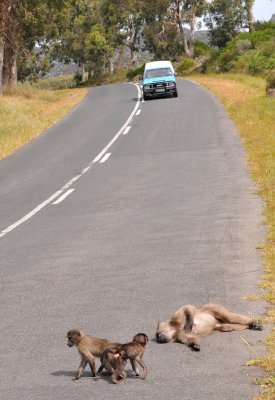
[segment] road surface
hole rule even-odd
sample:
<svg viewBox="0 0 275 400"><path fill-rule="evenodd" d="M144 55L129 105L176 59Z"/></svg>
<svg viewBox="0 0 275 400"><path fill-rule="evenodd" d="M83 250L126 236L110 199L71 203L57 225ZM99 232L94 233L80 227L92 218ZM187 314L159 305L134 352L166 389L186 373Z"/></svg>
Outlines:
<svg viewBox="0 0 275 400"><path fill-rule="evenodd" d="M158 344L153 339L158 320L168 319L182 304L201 305L210 302L220 303L231 311L256 316L263 316L265 309L263 303L246 301L244 296L257 294L262 270L261 255L255 247L262 242L264 235L261 199L255 195L255 186L250 179L244 150L232 123L213 94L191 81L178 80L179 98L163 98L142 102L139 85L128 83L103 86L89 89L87 96L61 121L22 148L0 162L1 195L0 200L1 304L1 400L73 400L77 399L120 400L132 398L136 400L248 400L259 392L252 380L263 372L258 368L245 366L246 362L265 351L262 342L268 332L249 331L218 333L202 339L201 352L195 352L180 343ZM113 385L108 376L91 378L88 368L80 381L72 381L80 361L77 351L66 346L66 334L68 329L79 327L89 334L122 342L128 342L136 332L145 332L150 339L143 358L149 370L146 381L133 375L128 364L128 377L123 385Z"/></svg>

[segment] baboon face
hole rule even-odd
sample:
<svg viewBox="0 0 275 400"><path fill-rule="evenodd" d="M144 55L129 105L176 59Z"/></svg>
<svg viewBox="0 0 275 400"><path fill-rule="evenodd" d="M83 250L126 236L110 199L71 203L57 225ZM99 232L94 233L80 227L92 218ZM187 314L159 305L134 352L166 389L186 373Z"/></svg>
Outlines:
<svg viewBox="0 0 275 400"><path fill-rule="evenodd" d="M159 323L156 332L156 340L161 343L165 343L168 342L173 341L174 336L176 333L176 329L171 326L168 321L164 321Z"/></svg>
<svg viewBox="0 0 275 400"><path fill-rule="evenodd" d="M148 337L147 335L143 333L140 333L138 334L133 337L133 341L139 343L143 345L146 345L148 342Z"/></svg>
<svg viewBox="0 0 275 400"><path fill-rule="evenodd" d="M84 336L84 332L82 330L76 329L72 329L74 330L70 330L67 334L68 341L67 344L70 347L77 346L78 342L79 342L80 338Z"/></svg>

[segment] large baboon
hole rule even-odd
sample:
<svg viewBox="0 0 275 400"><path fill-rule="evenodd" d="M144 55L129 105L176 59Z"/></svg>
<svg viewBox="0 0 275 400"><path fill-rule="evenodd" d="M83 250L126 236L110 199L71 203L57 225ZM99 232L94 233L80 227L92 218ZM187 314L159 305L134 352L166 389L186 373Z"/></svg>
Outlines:
<svg viewBox="0 0 275 400"><path fill-rule="evenodd" d="M163 343L171 341L183 343L191 347L196 350L200 350L200 342L199 338L206 336L216 331L225 332L230 331L247 329L262 330L262 326L256 319L237 314L231 313L222 306L218 304L209 303L198 308L191 305L185 305L175 312L171 318L158 324L156 335L156 340Z"/></svg>

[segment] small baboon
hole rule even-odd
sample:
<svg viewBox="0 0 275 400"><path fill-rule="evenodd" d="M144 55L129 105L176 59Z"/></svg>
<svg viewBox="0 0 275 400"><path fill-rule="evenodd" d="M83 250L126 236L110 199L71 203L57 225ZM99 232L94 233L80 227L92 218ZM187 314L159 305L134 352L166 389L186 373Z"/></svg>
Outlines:
<svg viewBox="0 0 275 400"><path fill-rule="evenodd" d="M80 329L71 329L67 334L68 341L67 345L70 347L76 346L81 356L81 360L76 377L75 376L74 380L79 379L82 375L88 362L92 372L92 376L96 376L96 370L94 357L100 357L106 348L116 348L118 345L118 343L108 341L107 339L98 338L87 335Z"/></svg>
<svg viewBox="0 0 275 400"><path fill-rule="evenodd" d="M218 304L209 303L198 308L191 305L182 306L179 310L176 311L170 319L159 323L156 332L156 341L163 343L171 341L185 344L191 347L195 350L200 350L200 337L207 336L213 332L221 331L222 332L242 330L246 329L261 330L263 329L261 324L256 319L237 314L231 313L222 306Z"/></svg>
<svg viewBox="0 0 275 400"><path fill-rule="evenodd" d="M125 379L127 375L124 370L128 359L130 360L133 369L136 375L140 376L136 363L138 363L142 366L144 373L144 380L147 375L147 369L145 364L142 359L143 354L145 349L145 347L148 341L148 335L140 333L133 337L133 341L129 343L124 344L119 347L117 351L113 351L113 358L117 360L116 367L111 377L112 381L117 384L122 383Z"/></svg>

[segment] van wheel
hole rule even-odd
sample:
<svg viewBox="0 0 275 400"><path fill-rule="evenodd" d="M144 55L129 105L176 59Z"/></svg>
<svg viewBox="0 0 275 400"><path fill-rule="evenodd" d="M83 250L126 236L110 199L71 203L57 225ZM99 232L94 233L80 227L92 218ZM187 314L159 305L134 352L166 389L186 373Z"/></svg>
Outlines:
<svg viewBox="0 0 275 400"><path fill-rule="evenodd" d="M178 94L177 89L173 94L174 97L178 97Z"/></svg>
<svg viewBox="0 0 275 400"><path fill-rule="evenodd" d="M147 95L143 94L143 97L144 101L147 101L149 98Z"/></svg>

